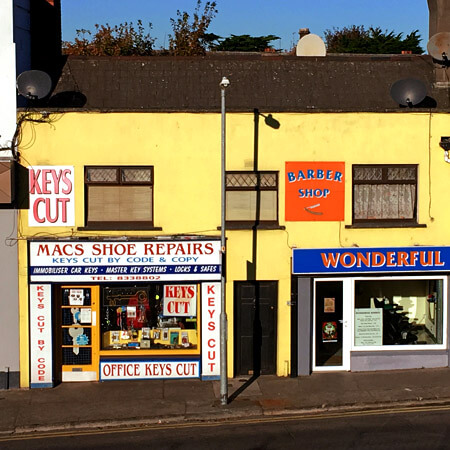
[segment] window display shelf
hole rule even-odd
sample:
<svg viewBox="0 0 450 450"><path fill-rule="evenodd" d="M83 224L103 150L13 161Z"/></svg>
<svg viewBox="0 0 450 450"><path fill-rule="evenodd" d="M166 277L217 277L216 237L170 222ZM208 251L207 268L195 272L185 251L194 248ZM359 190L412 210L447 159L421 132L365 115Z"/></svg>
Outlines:
<svg viewBox="0 0 450 450"><path fill-rule="evenodd" d="M146 356L157 356L164 355L165 357L180 356L193 355L200 356L200 349L171 349L169 353L167 349L141 349L137 351L133 349L125 349L123 350L100 350L99 355L102 356L133 356L137 357Z"/></svg>

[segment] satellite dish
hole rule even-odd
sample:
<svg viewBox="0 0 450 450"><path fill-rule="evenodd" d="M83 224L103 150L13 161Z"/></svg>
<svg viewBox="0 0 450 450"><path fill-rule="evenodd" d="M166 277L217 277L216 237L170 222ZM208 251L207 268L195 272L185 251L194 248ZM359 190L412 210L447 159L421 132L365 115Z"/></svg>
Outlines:
<svg viewBox="0 0 450 450"><path fill-rule="evenodd" d="M302 37L299 41L296 48L296 56L326 56L326 47L324 42L318 35L310 33Z"/></svg>
<svg viewBox="0 0 450 450"><path fill-rule="evenodd" d="M50 76L46 73L42 71L36 70L29 70L31 71L26 71L20 74L17 79L17 87L19 94L29 99L35 100L40 99L46 97L49 93L51 89L52 84Z"/></svg>
<svg viewBox="0 0 450 450"><path fill-rule="evenodd" d="M435 60L442 61L448 63L450 60L450 32L440 32L433 35L429 40L427 44L427 48L428 52Z"/></svg>
<svg viewBox="0 0 450 450"><path fill-rule="evenodd" d="M415 79L410 78L406 79L399 80L393 83L390 90L390 95L398 104L411 107L420 103L424 100L427 94L427 90L425 85L422 81Z"/></svg>

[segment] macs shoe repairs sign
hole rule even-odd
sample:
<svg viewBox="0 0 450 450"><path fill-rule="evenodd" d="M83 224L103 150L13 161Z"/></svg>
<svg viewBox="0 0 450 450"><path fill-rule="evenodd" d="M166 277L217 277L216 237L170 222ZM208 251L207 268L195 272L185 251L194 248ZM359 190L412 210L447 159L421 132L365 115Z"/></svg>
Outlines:
<svg viewBox="0 0 450 450"><path fill-rule="evenodd" d="M219 240L210 241L198 240L166 241L128 241L124 242L110 241L59 241L33 241L29 243L29 252L30 264L29 269L30 279L34 282L52 281L65 282L90 282L109 281L128 282L132 281L199 280L218 280L221 276L221 245ZM168 293L168 298L172 295L185 295L184 292L174 290ZM167 304L168 307L180 308L182 304Z"/></svg>
<svg viewBox="0 0 450 450"><path fill-rule="evenodd" d="M29 199L30 203L28 216L29 218L29 226L75 226L74 191L74 166L29 166Z"/></svg>

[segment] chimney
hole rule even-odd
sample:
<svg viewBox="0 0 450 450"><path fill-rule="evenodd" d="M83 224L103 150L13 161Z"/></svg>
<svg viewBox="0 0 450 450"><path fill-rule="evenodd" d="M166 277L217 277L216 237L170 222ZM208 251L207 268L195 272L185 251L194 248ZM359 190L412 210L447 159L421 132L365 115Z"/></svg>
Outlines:
<svg viewBox="0 0 450 450"><path fill-rule="evenodd" d="M310 32L309 28L300 28L299 31L299 37L300 39L305 36L309 34L310 34Z"/></svg>
<svg viewBox="0 0 450 450"><path fill-rule="evenodd" d="M438 33L443 32L450 32L450 0L428 0L429 16L429 38ZM435 87L449 88L448 76L449 66L441 66L436 64L434 65L435 79Z"/></svg>
<svg viewBox="0 0 450 450"><path fill-rule="evenodd" d="M429 16L429 39L435 34L443 31L450 32L450 0L428 0Z"/></svg>

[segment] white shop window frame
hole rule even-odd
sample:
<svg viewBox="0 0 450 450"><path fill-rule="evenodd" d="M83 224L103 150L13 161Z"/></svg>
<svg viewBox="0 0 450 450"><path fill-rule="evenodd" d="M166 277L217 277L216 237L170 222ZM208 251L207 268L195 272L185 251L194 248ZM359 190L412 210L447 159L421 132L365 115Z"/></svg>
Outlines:
<svg viewBox="0 0 450 450"><path fill-rule="evenodd" d="M447 341L447 276L443 275L440 276L430 275L428 276L393 276L371 277L353 277L348 279L351 284L350 290L351 294L351 319L349 320L351 328L351 345L350 350L351 352L386 351L408 351L431 350L445 350L448 348ZM407 281L416 280L435 280L443 280L442 298L443 308L443 328L442 332L443 340L443 344L413 345L393 345L371 346L356 346L354 333L355 325L355 281L371 281L392 280L390 281L403 280Z"/></svg>

